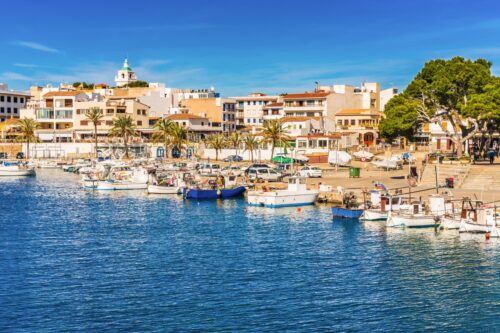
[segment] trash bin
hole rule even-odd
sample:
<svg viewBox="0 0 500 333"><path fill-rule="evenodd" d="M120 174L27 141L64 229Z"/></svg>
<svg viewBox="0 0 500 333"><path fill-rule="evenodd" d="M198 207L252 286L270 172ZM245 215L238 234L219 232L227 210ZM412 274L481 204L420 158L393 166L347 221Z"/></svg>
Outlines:
<svg viewBox="0 0 500 333"><path fill-rule="evenodd" d="M352 178L359 178L360 176L360 168L356 167L350 167L349 170L349 177Z"/></svg>
<svg viewBox="0 0 500 333"><path fill-rule="evenodd" d="M449 188L454 188L454 178L452 177L448 177L450 178L446 178L446 187Z"/></svg>

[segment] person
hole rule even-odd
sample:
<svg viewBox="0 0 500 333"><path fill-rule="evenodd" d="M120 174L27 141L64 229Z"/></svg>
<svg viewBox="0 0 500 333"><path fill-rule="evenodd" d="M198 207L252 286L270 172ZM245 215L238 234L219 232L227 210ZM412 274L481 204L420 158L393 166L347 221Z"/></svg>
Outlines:
<svg viewBox="0 0 500 333"><path fill-rule="evenodd" d="M479 159L479 153L478 149L475 149L473 155L473 163L475 164Z"/></svg>
<svg viewBox="0 0 500 333"><path fill-rule="evenodd" d="M491 165L492 164L493 164L495 158L496 152L492 149L491 148L488 152L488 157Z"/></svg>

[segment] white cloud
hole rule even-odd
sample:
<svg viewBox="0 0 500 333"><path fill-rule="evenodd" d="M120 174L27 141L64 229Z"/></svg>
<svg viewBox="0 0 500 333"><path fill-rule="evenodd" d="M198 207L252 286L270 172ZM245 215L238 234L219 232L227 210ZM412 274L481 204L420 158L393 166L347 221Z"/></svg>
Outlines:
<svg viewBox="0 0 500 333"><path fill-rule="evenodd" d="M29 82L34 80L30 77L23 74L12 72L5 72L0 74L0 80L5 81L25 81Z"/></svg>
<svg viewBox="0 0 500 333"><path fill-rule="evenodd" d="M53 53L57 53L60 51L58 50L36 42L26 41L18 41L14 43L20 46L44 52Z"/></svg>

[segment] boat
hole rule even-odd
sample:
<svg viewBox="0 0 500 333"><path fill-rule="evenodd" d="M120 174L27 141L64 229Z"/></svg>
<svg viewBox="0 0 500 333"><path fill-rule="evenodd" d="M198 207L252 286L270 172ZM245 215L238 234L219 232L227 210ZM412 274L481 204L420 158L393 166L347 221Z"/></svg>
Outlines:
<svg viewBox="0 0 500 333"><path fill-rule="evenodd" d="M331 165L345 166L349 166L352 159L352 158L347 152L343 151L330 151L328 155L328 163Z"/></svg>
<svg viewBox="0 0 500 333"><path fill-rule="evenodd" d="M410 205L410 209L397 211L389 211L386 223L386 227L409 228L420 228L439 227L441 218L445 211L445 201L443 196L439 195L432 195L429 199L429 207L422 202L415 202Z"/></svg>
<svg viewBox="0 0 500 333"><path fill-rule="evenodd" d="M475 201L475 207L471 208L469 216L461 219L461 223L459 229L459 233L488 233L492 237L500 237L500 221L497 221L496 214L496 207L492 205L486 205L479 201Z"/></svg>
<svg viewBox="0 0 500 333"><path fill-rule="evenodd" d="M370 193L370 200L367 208L365 208L364 212L361 219L365 221L383 221L387 220L389 211L398 211L411 208L404 200L402 196L390 196L385 187L373 189Z"/></svg>
<svg viewBox="0 0 500 333"><path fill-rule="evenodd" d="M85 188L91 188L97 190L143 190L147 189L149 177L147 171L143 168L136 168L132 169L124 164L119 166L109 166L105 167L105 171L103 173L99 172L87 174L84 174L82 181Z"/></svg>
<svg viewBox="0 0 500 333"><path fill-rule="evenodd" d="M260 191L252 191L248 192L247 201L250 206L260 206L272 208L284 207L301 206L314 204L315 201L319 194L319 190L308 190L306 185L307 178L298 176L289 177L288 182L288 188L285 190L276 190L270 191L266 186Z"/></svg>
<svg viewBox="0 0 500 333"><path fill-rule="evenodd" d="M355 152L352 154L356 160L362 161L363 162L367 161L371 161L374 156L375 155L365 150L361 150L356 152Z"/></svg>
<svg viewBox="0 0 500 333"><path fill-rule="evenodd" d="M354 219L358 219L362 216L363 212L363 209L351 209L340 207L332 207L332 213L334 218L343 218Z"/></svg>
<svg viewBox="0 0 500 333"><path fill-rule="evenodd" d="M37 163L37 167L43 169L56 169L61 168L64 164L65 163L60 161L54 160L41 160Z"/></svg>
<svg viewBox="0 0 500 333"><path fill-rule="evenodd" d="M198 182L192 183L183 188L183 197L186 199L228 199L241 197L247 189L243 186L237 186L236 181L236 176L231 175L229 176L214 176L210 177L204 182Z"/></svg>
<svg viewBox="0 0 500 333"><path fill-rule="evenodd" d="M183 189L185 185L185 179L191 176L189 173L181 174L169 174L171 175L156 174L156 170L154 170L151 176L152 180L147 189L148 194L181 194Z"/></svg>
<svg viewBox="0 0 500 333"><path fill-rule="evenodd" d="M402 161L397 160L392 158L388 159L377 158L369 162L377 168L388 170L392 170L399 169L402 167Z"/></svg>
<svg viewBox="0 0 500 333"><path fill-rule="evenodd" d="M25 166L21 163L20 162L16 162L0 161L0 176L35 176L35 170L32 168Z"/></svg>

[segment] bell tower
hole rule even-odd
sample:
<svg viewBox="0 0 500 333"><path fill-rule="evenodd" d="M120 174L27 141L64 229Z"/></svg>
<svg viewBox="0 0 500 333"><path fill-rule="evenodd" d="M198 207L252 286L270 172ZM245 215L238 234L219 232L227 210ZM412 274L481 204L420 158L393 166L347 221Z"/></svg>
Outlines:
<svg viewBox="0 0 500 333"><path fill-rule="evenodd" d="M134 72L128 63L128 58L125 58L123 65L121 69L117 71L117 75L115 77L115 83L117 87L122 87L127 85L138 80Z"/></svg>

